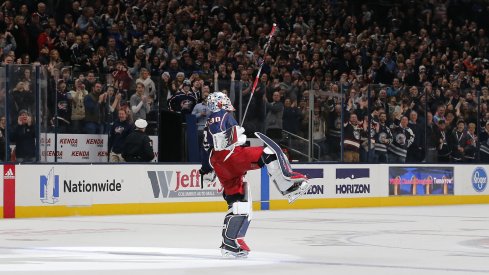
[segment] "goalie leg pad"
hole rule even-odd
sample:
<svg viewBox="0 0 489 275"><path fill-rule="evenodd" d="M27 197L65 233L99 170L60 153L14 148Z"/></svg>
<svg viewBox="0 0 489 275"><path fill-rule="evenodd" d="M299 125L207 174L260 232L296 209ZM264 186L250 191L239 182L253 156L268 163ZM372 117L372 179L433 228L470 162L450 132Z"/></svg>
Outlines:
<svg viewBox="0 0 489 275"><path fill-rule="evenodd" d="M230 195L230 196L225 195L229 210L224 220L222 235L223 241L222 239L221 251L223 256L246 257L250 250L246 243L243 241L251 221L252 207L252 201L247 184L245 184L245 195L241 194Z"/></svg>
<svg viewBox="0 0 489 275"><path fill-rule="evenodd" d="M281 169L278 161L275 154L267 154L268 152L264 149L264 153L261 158L261 164L266 166L270 179L275 185L280 192L285 195L295 190L294 188L299 184L307 180L307 178L301 174L293 172L293 176L289 178L284 176Z"/></svg>
<svg viewBox="0 0 489 275"><path fill-rule="evenodd" d="M279 166L278 160L274 160L267 164L266 165L268 173L270 179L275 185L279 191L283 194L285 194L288 189L293 186L293 182L284 177Z"/></svg>
<svg viewBox="0 0 489 275"><path fill-rule="evenodd" d="M293 172L291 178L283 176L282 170L276 156L272 150L266 150L269 148L265 148L264 152L259 162L260 167L266 166L270 179L275 185L282 195L286 196L290 204L301 196L306 193L309 188L307 177L299 173Z"/></svg>
<svg viewBox="0 0 489 275"><path fill-rule="evenodd" d="M245 257L247 256L250 250L244 241L244 237L250 223L248 219L248 215L244 215L228 214L225 218L222 233L222 239L223 237L221 248L222 253L224 256Z"/></svg>

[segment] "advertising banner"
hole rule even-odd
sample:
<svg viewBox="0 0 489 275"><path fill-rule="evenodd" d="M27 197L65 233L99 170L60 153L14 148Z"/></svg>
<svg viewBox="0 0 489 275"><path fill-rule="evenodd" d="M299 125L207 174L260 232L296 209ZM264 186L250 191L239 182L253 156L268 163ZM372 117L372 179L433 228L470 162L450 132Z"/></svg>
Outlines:
<svg viewBox="0 0 489 275"><path fill-rule="evenodd" d="M3 207L3 218L15 218L15 207L16 203L15 199L16 177L16 166L13 164L4 164L3 167Z"/></svg>
<svg viewBox="0 0 489 275"><path fill-rule="evenodd" d="M46 162L55 162L55 154L57 154L57 162L64 162L81 163L92 162L100 162L104 163L108 162L108 135L74 134L57 134L57 152L55 149L55 137L54 133L42 133L41 136L41 154L40 152L41 161ZM149 136L152 142L155 155L153 162L157 162L158 140L157 136Z"/></svg>
<svg viewBox="0 0 489 275"><path fill-rule="evenodd" d="M389 196L406 195L454 195L454 167L443 167L425 166L421 167L411 166L400 166L398 167L389 167L389 175L388 179L389 187Z"/></svg>
<svg viewBox="0 0 489 275"><path fill-rule="evenodd" d="M88 206L96 204L145 203L215 201L222 201L222 188L218 180L202 184L198 170L201 165L17 165L16 192L17 206L46 206L55 205L78 206ZM249 171L245 178L252 185L252 192L257 199L260 194L260 175L259 171Z"/></svg>
<svg viewBox="0 0 489 275"><path fill-rule="evenodd" d="M460 165L455 167L457 185L455 189L455 195L489 195L488 181L489 165Z"/></svg>
<svg viewBox="0 0 489 275"><path fill-rule="evenodd" d="M309 178L309 182L311 186L307 194L304 195L302 199L315 198L350 198L373 197L378 197L387 196L388 192L386 187L380 184L382 177L387 177L386 167L381 165L370 166L357 164L355 165L336 165L324 164L320 165L310 164L292 164L293 170L304 174ZM280 199L284 197L277 191L277 189L272 182L270 185L270 199Z"/></svg>

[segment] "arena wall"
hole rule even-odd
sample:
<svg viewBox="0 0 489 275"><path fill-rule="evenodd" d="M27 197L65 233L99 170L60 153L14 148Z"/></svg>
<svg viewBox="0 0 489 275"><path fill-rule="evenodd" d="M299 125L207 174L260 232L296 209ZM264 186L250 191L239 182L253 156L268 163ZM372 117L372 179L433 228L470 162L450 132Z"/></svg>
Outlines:
<svg viewBox="0 0 489 275"><path fill-rule="evenodd" d="M123 164L119 165L99 164L50 164L14 165L4 164L0 192L0 217L16 218L91 215L136 214L211 212L224 212L227 206L222 198L222 190L218 181L202 185L198 171L200 164ZM270 210L293 209L429 205L489 203L489 188L487 188L489 165L397 165L377 164L373 165L361 164L294 164L293 168L309 176L311 187L308 193L293 204L289 204L269 181L265 169L252 171L247 174L245 180L251 183L255 210Z"/></svg>

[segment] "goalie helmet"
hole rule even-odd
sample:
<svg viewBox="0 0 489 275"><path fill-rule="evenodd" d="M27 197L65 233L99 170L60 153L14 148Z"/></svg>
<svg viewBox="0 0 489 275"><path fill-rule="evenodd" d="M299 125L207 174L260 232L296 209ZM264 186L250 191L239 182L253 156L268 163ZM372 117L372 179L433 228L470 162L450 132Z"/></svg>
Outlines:
<svg viewBox="0 0 489 275"><path fill-rule="evenodd" d="M209 95L207 99L207 105L211 112L217 112L221 110L222 109L228 111L235 111L230 99L229 100L228 96L221 92L214 92Z"/></svg>

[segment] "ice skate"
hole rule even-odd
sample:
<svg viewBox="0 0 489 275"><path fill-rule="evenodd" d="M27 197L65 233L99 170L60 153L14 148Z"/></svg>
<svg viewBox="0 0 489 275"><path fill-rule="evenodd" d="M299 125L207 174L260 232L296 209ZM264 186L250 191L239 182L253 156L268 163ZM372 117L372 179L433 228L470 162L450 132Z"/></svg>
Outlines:
<svg viewBox="0 0 489 275"><path fill-rule="evenodd" d="M221 253L223 257L236 258L245 258L249 255L250 250L246 243L245 243L244 239L241 238L236 240L237 245L239 246L237 248L231 247L222 242L221 249Z"/></svg>
<svg viewBox="0 0 489 275"><path fill-rule="evenodd" d="M307 180L301 179L303 180L294 183L294 185L285 192L284 196L286 196L290 205L292 203L296 200L303 195L306 194L310 186Z"/></svg>
<svg viewBox="0 0 489 275"><path fill-rule="evenodd" d="M288 180L288 181L292 183L292 185L287 189L283 191L279 190L285 197L287 197L289 203L292 203L301 196L306 193L310 186L308 182L308 180L306 176L300 173L294 172L293 171L291 175ZM278 184L277 187L279 187Z"/></svg>

